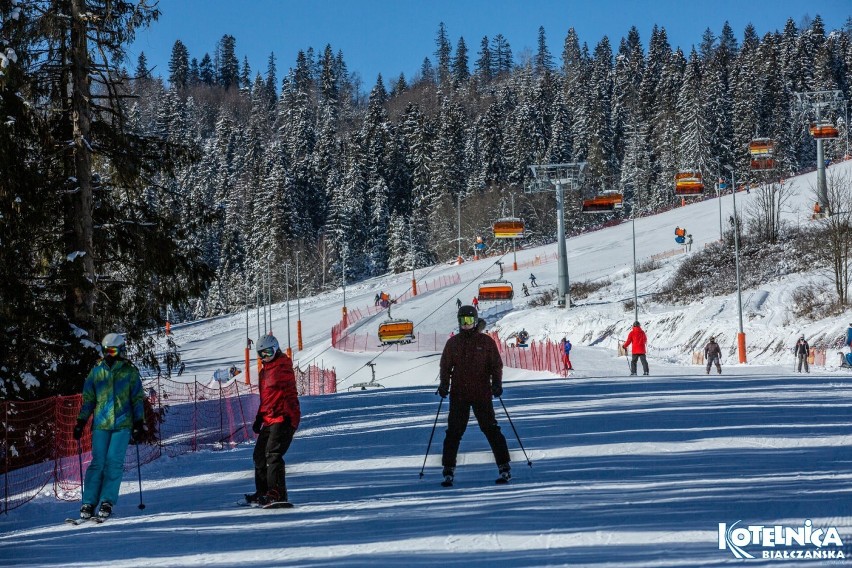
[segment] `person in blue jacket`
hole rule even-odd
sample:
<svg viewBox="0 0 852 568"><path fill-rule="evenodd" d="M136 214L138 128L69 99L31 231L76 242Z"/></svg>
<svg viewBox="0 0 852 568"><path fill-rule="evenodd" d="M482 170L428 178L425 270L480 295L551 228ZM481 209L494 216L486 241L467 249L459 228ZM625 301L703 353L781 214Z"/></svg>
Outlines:
<svg viewBox="0 0 852 568"><path fill-rule="evenodd" d="M131 438L138 440L144 435L144 393L138 369L126 357L125 336L115 333L105 335L102 344L103 356L85 379L82 395L82 404L73 433L74 440L80 440L88 420L92 416L92 460L86 471L80 516L85 519L92 517L96 506L100 502L98 517L108 518L118 500L126 450Z"/></svg>

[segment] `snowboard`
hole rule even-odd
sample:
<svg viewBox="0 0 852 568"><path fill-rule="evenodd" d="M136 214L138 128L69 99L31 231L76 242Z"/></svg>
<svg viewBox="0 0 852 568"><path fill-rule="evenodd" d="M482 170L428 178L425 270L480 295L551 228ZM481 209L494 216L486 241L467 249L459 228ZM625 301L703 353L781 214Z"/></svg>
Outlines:
<svg viewBox="0 0 852 568"><path fill-rule="evenodd" d="M287 509L295 507L291 502L285 501L276 501L262 506L263 509Z"/></svg>

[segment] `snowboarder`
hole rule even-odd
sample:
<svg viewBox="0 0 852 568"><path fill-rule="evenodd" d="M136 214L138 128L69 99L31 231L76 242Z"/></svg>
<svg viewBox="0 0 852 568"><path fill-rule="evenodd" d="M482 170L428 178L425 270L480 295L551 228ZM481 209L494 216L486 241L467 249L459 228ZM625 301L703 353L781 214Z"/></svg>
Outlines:
<svg viewBox="0 0 852 568"><path fill-rule="evenodd" d="M524 294L524 296L530 296L530 293L528 288L526 284L524 283L522 283L522 290Z"/></svg>
<svg viewBox="0 0 852 568"><path fill-rule="evenodd" d="M806 373L809 373L809 365L808 361L809 353L809 346L805 338L804 334L801 334L794 348L794 354L797 358L797 372L801 373L803 364Z"/></svg>
<svg viewBox="0 0 852 568"><path fill-rule="evenodd" d="M529 277L531 284L532 287L537 287L536 279L535 275L531 273Z"/></svg>
<svg viewBox="0 0 852 568"><path fill-rule="evenodd" d="M448 421L442 457L444 485L449 486L453 481L460 441L468 425L471 407L480 428L488 440L498 468L499 477L498 482L507 482L511 477L510 457L506 440L498 424L491 399L502 396L502 361L494 340L486 334L477 331L478 316L473 306L463 306L458 310L459 333L447 341L440 360L440 384L436 393L443 398L450 396Z"/></svg>
<svg viewBox="0 0 852 568"><path fill-rule="evenodd" d="M286 487L284 456L291 444L294 435L299 426L301 413L292 361L281 349L277 340L273 335L265 335L257 343L256 347L258 356L263 363L258 380L260 400L259 407L252 429L258 436L253 455L256 492L245 496L247 502L265 506L276 503L286 503L288 499Z"/></svg>
<svg viewBox="0 0 852 568"><path fill-rule="evenodd" d="M563 352L562 357L563 367L563 371L567 373L567 371L573 370L572 364L570 358L570 353L572 346L570 342L567 337L562 339L562 350Z"/></svg>
<svg viewBox="0 0 852 568"><path fill-rule="evenodd" d="M718 374L722 373L720 361L721 357L721 351L720 347L713 336L711 336L704 349L704 354L706 362L706 374L709 374L712 366L715 362Z"/></svg>
<svg viewBox="0 0 852 568"><path fill-rule="evenodd" d="M126 357L126 347L124 335L109 332L102 340L103 356L85 379L82 395L82 404L73 433L74 440L79 441L90 416L94 416L91 429L92 445L92 460L86 472L80 514L81 519L91 518L98 503L100 507L97 514L101 520L109 517L118 500L126 450L131 438L140 441L144 434L144 392L138 369Z"/></svg>
<svg viewBox="0 0 852 568"><path fill-rule="evenodd" d="M646 356L646 346L647 338L645 332L642 330L639 321L634 321L632 329L628 335L627 339L623 345L623 349L627 349L632 344L632 355L630 365L630 375L634 377L637 373L637 360L641 359L643 370L643 375L649 375L649 368Z"/></svg>

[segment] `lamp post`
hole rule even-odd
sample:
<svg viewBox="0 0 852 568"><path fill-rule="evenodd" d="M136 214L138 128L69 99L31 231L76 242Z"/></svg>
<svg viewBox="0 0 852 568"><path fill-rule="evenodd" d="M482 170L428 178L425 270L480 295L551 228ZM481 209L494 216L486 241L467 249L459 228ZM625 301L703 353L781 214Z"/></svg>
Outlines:
<svg viewBox="0 0 852 568"><path fill-rule="evenodd" d="M738 237L739 229L739 224L737 215L736 198L737 187L735 181L735 168L732 166L724 166L731 173L734 219L735 266L736 272L737 297L739 324L739 332L737 338L739 361L742 364L747 362L746 353L746 345L743 325L741 289L741 282L739 260L739 241Z"/></svg>
<svg viewBox="0 0 852 568"><path fill-rule="evenodd" d="M461 248L461 224L460 209L461 197L459 193L457 196L457 232L458 230L457 239L458 250L457 253L457 263L462 263Z"/></svg>
<svg viewBox="0 0 852 568"><path fill-rule="evenodd" d="M517 260L516 253L516 239L512 237L513 259L513 270L516 271L518 270ZM514 195L510 193L511 202L512 218L515 219L514 200Z"/></svg>
<svg viewBox="0 0 852 568"><path fill-rule="evenodd" d="M411 258L412 284L412 295L417 297L417 287L415 271L416 263L416 256L414 248L413 237L413 227L411 223L409 223L409 250Z"/></svg>
<svg viewBox="0 0 852 568"><path fill-rule="evenodd" d="M289 261L285 265L285 292L286 310L287 332L288 347L287 348L287 356L292 359L291 337L290 326L289 282Z"/></svg>
<svg viewBox="0 0 852 568"><path fill-rule="evenodd" d="M348 325L346 301L346 248L344 248L342 258L343 263L342 270L342 281L343 297L342 318L343 328L345 329Z"/></svg>

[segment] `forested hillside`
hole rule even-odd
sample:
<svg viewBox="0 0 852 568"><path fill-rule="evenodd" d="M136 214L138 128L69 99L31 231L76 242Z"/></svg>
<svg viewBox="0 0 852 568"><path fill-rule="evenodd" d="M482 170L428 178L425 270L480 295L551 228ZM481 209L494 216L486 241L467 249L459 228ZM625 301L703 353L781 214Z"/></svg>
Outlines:
<svg viewBox="0 0 852 568"><path fill-rule="evenodd" d="M537 50L516 55L503 35L453 42L442 23L416 77L380 78L369 86L347 68L345 54L330 45L308 47L296 54L270 55L267 68L258 72L239 56L239 39L226 34L210 53L190 53L181 40L174 43L168 69L152 71L143 54L133 65L124 52L139 26L156 25L157 10L129 0L0 0L0 241L1 299L0 364L1 394L11 398L78 390L77 380L97 356L94 345L107 331L126 331L142 359L153 366L168 346L146 334L165 322L226 313L256 301L267 288L274 302L284 298L287 275L291 297L296 293L295 266L298 261L302 295L348 281L453 259L459 246L466 255L477 236L488 237L492 221L513 214L525 218L530 244L555 240L555 201L550 194L524 194L530 164L587 161L586 196L607 188L624 190L627 215L634 203L645 214L674 205L673 178L680 168L699 168L708 181L718 177L721 165L736 164L738 180L750 180L748 142L757 135L774 138L782 175L813 165L816 155L807 117L796 105L796 92L840 89L848 101L852 84L852 22L842 30L826 31L819 16L801 26L789 20L784 29L758 38L753 28L709 30L687 52L669 45L664 28L655 28L646 41L634 27L622 38L582 38L569 28L560 55L548 51L544 27L539 29ZM614 217L580 215L580 194L568 195L567 226L572 233ZM828 159L845 154L846 117L837 115L841 138L826 145Z"/></svg>

